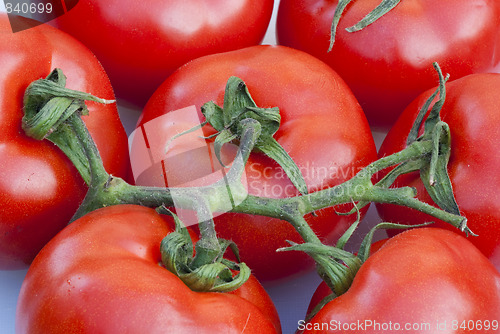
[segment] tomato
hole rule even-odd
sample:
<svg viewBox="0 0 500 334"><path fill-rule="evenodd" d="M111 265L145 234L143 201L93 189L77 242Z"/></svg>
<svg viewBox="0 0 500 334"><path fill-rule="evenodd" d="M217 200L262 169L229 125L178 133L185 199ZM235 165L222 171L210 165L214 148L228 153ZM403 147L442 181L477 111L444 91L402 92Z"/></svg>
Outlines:
<svg viewBox="0 0 500 334"><path fill-rule="evenodd" d="M500 275L484 255L465 238L457 234L443 229L431 228L422 228L406 231L389 240L361 266L349 290L345 293L326 304L308 323L299 322L299 330L303 333L396 333L403 332L428 333L486 333L497 332L499 328L500 304Z"/></svg>
<svg viewBox="0 0 500 334"><path fill-rule="evenodd" d="M500 183L500 157L495 154L500 136L500 117L497 107L499 100L496 89L500 89L500 74L475 74L447 83L446 88L446 99L441 114L442 119L449 124L451 131L451 154L448 166L448 171L457 203L462 215L468 219L468 226L479 237L470 237L470 241L476 245L500 269L500 197L498 190ZM405 147L406 138L418 111L432 92L428 91L415 100L403 113L384 141L379 151L380 156L388 155ZM385 204L377 205L378 211L383 220L408 224L416 224L435 219L411 209ZM433 203L420 180L418 173L412 173L397 178L395 185L407 185L417 188L417 197L429 203ZM457 230L442 222L437 222L436 225Z"/></svg>
<svg viewBox="0 0 500 334"><path fill-rule="evenodd" d="M261 43L269 24L273 8L274 0L186 0L182 1L168 0L159 0L143 2L132 0L80 0L76 6L65 14L53 21L55 26L73 35L91 49L102 63L108 74L118 97L142 107L158 86L177 68L190 60L206 55L233 50Z"/></svg>
<svg viewBox="0 0 500 334"><path fill-rule="evenodd" d="M350 178L362 168L375 159L375 146L367 121L359 105L341 78L324 63L303 52L281 46L255 46L241 50L199 58L182 67L166 80L151 98L144 110L138 126L145 131L160 116L167 116L155 127L154 144L149 143L153 154L164 156L164 162L169 163L166 185L180 185L185 182L201 179L211 173L210 165L216 158L207 157L207 142L197 134L183 135L170 142L174 135L198 125L203 117L199 109L204 103L212 100L222 107L226 83L230 76L237 76L247 84L250 93L258 106L263 108L280 107L281 125L274 137L297 164L305 179L309 192L333 186ZM303 240L288 222L268 217L235 213L226 213L215 218L216 229L220 237L232 240L238 245L243 262L247 263L260 280L276 279L305 270L312 266L311 258L299 252L286 252L276 253L276 249L287 246L286 240L298 242ZM246 166L246 181L250 195L274 198L282 198L299 195L281 167L261 153L252 153ZM305 217L307 221L322 240L329 243L337 239L354 220L355 216L337 216L336 211L350 210L343 207L325 209ZM160 183L141 180L141 175L136 175L138 184L164 186L164 177L158 173ZM232 148L223 146L223 161L231 161ZM196 106L197 110L194 115L188 112L177 111L189 106ZM133 165L138 162L133 150L131 156ZM162 155L167 142L170 146L167 155ZM206 129L207 135L214 132Z"/></svg>
<svg viewBox="0 0 500 334"><path fill-rule="evenodd" d="M497 71L500 57L496 51L500 41L500 2L492 0L446 0L442 1L424 0L402 1L393 9L381 18L361 31L350 33L344 29L355 24L382 2L378 0L353 1L347 7L337 29L336 40L331 52L327 52L329 45L331 23L338 1L328 0L281 0L277 20L277 36L279 44L293 47L308 52L324 61L337 71L352 89L373 127L388 129L408 104L422 92L434 86L436 82L432 66L432 62L438 62L445 73L450 73L452 78L458 78L469 74Z"/></svg>
<svg viewBox="0 0 500 334"><path fill-rule="evenodd" d="M161 240L172 231L168 224L152 209L134 205L118 205L96 210L71 224L53 239L38 255L29 270L21 288L16 317L16 333L165 333L188 333L192 332L215 333L280 333L280 325L275 308L266 292L253 276L238 289L230 293L200 292L191 291L177 276L158 264L161 260L160 247Z"/></svg>
<svg viewBox="0 0 500 334"><path fill-rule="evenodd" d="M0 126L2 130L0 137L0 269L12 269L26 267L33 259L39 250L60 230L66 225L82 200L87 187L72 164L60 150L48 141L37 141L26 136L21 127L21 120L23 116L23 96L26 88L33 81L45 77L57 66L67 75L67 88L84 91L108 99L114 99L113 91L106 74L93 54L79 42L70 36L50 26L42 25L16 33L12 33L7 16L4 12L0 18L0 61L1 65L0 92ZM127 138L114 104L104 105L88 102L90 116L83 118L99 148L106 167L113 175L126 177L129 164Z"/></svg>

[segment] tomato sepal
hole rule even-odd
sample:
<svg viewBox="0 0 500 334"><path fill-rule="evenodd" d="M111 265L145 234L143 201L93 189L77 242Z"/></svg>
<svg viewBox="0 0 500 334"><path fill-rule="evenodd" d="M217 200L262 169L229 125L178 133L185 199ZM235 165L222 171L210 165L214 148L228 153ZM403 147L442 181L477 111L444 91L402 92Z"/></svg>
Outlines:
<svg viewBox="0 0 500 334"><path fill-rule="evenodd" d="M444 210L451 213L459 215L460 211L453 193L452 185L450 179L447 168L449 162L451 151L451 135L449 125L441 120L440 113L446 98L446 83L450 75L444 76L438 64L434 63L433 65L439 76L439 85L435 92L430 96L420 111L407 139L407 145L418 140L428 140L432 142L433 146L429 163L420 167L420 177L427 191L436 204ZM422 125L422 121L424 128L424 132L421 137L416 138L419 129ZM429 106L439 93L439 98L429 110ZM427 119L423 122L424 117L427 112L429 113Z"/></svg>
<svg viewBox="0 0 500 334"><path fill-rule="evenodd" d="M346 31L351 33L359 31L365 28L380 18L394 8L399 4L401 0L382 0L380 4L370 12L354 25L346 28ZM329 53L331 51L335 42L336 31L342 15L348 4L354 0L339 0L338 4L335 10L334 16L332 21L330 35L330 45L328 51Z"/></svg>
<svg viewBox="0 0 500 334"><path fill-rule="evenodd" d="M215 153L221 164L220 152L222 145L240 138L242 129L240 123L243 119L250 118L258 121L261 125L261 133L255 145L255 149L263 153L275 161L282 167L286 174L297 189L303 194L307 194L307 186L303 176L299 168L284 149L273 137L278 130L280 125L281 119L279 108L261 108L257 106L250 93L245 83L239 78L233 76L228 79L225 90L223 107L218 106L213 102L209 102L203 105L201 110L207 121L217 132L215 142Z"/></svg>
<svg viewBox="0 0 500 334"><path fill-rule="evenodd" d="M91 101L106 104L116 103L116 100L108 100L97 97L90 94L66 88L66 77L61 69L56 68L44 79L40 79L31 83L26 90L24 96L24 116L22 120L23 129L27 135L38 140L44 139L57 129L59 125L66 121L71 115L77 112L84 116L89 114L85 101Z"/></svg>
<svg viewBox="0 0 500 334"><path fill-rule="evenodd" d="M234 242L222 239L215 238L215 239L204 237L194 245L191 237L186 227L176 214L164 207L163 210L156 210L161 213L166 213L173 217L175 224L175 231L167 235L162 241L160 247L161 257L163 266L182 280L191 290L201 292L228 292L236 290L244 284L249 278L251 274L250 268L245 264L240 261L237 247ZM231 249L236 258L238 263L228 260L223 257L227 249ZM236 275L232 274L237 271Z"/></svg>
<svg viewBox="0 0 500 334"><path fill-rule="evenodd" d="M31 83L26 90L24 96L24 115L22 119L22 128L28 136L38 140L47 139L59 147L75 166L85 182L90 185L91 172L89 168L86 154L78 140L76 140L71 128L66 124L68 120L76 114L80 116L89 114L85 101L91 101L104 104L110 104L116 102L113 100L108 100L96 97L90 94L66 88L66 77L61 69L56 68L46 78L37 80Z"/></svg>

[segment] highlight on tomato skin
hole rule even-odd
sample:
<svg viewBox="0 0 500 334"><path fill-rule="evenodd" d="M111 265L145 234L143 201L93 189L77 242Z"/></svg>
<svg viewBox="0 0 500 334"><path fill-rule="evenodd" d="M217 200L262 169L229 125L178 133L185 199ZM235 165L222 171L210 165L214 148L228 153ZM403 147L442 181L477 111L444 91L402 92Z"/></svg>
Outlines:
<svg viewBox="0 0 500 334"><path fill-rule="evenodd" d="M462 215L467 218L469 227L477 236L470 236L468 239L489 258L496 267L500 269L500 198L498 192L500 181L500 158L496 153L500 134L500 119L497 106L500 100L496 92L500 87L500 74L474 74L451 81L446 84L446 99L441 112L442 119L451 127L451 154L448 166L448 171L457 203ZM421 95L410 104L387 135L379 150L379 157L386 156L405 147L406 139L417 113L433 90L429 90ZM436 221L431 217L411 209L387 204L377 204L378 213L384 221L399 222L405 224L419 224L426 221ZM433 202L416 172L398 177L394 186L411 186L417 189L418 198L429 203ZM459 235L461 232L438 220L434 226L455 230ZM389 231L389 235L395 235L398 231ZM383 172L378 176L383 178Z"/></svg>
<svg viewBox="0 0 500 334"><path fill-rule="evenodd" d="M340 74L350 87L362 106L372 127L387 131L394 123L406 106L421 93L436 85L435 74L432 70L432 62L439 62L444 73L449 73L452 80L474 73L499 72L500 57L497 51L500 41L500 2L490 0L473 1L465 0L453 0L435 1L431 0L401 1L394 8L377 20L360 31L347 32L346 28L353 26L380 4L380 0L353 1L348 4L340 19L336 32L335 42L332 50L328 53L332 20L339 1L309 0L281 0L277 18L277 36L278 44L289 46L309 53L324 61Z"/></svg>
<svg viewBox="0 0 500 334"><path fill-rule="evenodd" d="M55 67L63 68L67 76L67 88L91 92L103 98L114 100L113 90L105 71L92 53L80 42L68 35L54 28L44 24L25 30L13 33L6 13L0 13L0 58L2 59L0 83L0 126L2 130L0 137L0 201L2 208L0 212L0 269L18 269L27 268L40 249L67 224L85 195L87 186L69 160L58 148L46 141L36 141L25 135L22 128L23 106L23 94L30 83L50 74ZM116 104L101 104L89 102L90 116L85 117L85 121L100 150L106 168L115 175L128 178L129 160L126 134L118 114ZM18 17L19 22L24 22L24 18Z"/></svg>
<svg viewBox="0 0 500 334"><path fill-rule="evenodd" d="M78 39L94 52L108 73L118 98L142 108L159 85L176 69L191 60L206 55L238 49L259 44L263 39L270 22L274 4L274 0L186 0L182 1L168 0L158 0L143 2L131 0L80 0L75 7L50 23Z"/></svg>
<svg viewBox="0 0 500 334"><path fill-rule="evenodd" d="M164 132L156 137L160 148L171 139L171 134L179 133L200 124L203 119L200 108L206 101L213 101L222 107L226 82L230 76L240 77L246 84L250 93L258 106L268 108L279 107L282 123L274 137L297 164L305 179L309 193L338 184L352 177L362 168L374 160L376 153L373 137L363 112L349 89L340 77L324 63L304 52L281 46L256 46L236 51L203 57L184 65L163 83L148 102L141 116L138 126L144 126L161 116L173 118L164 127ZM219 236L234 241L239 247L242 261L248 264L259 280L275 280L312 269L313 262L308 256L299 252L286 252L276 253L276 249L288 246L286 240L301 242L300 237L291 225L283 220L261 216L232 213L226 213L215 218L216 229ZM262 154L252 153L245 171L249 194L273 198L284 198L298 195L297 191L278 165ZM169 176L177 185L181 181L195 180L206 174L207 167L218 158L206 159L208 143L195 134L188 134L177 138L169 144L169 154L177 154L187 147L197 146L203 149L184 155L184 160L177 159L169 169ZM306 219L318 236L327 243L333 243L355 219L357 215L343 216L335 213L349 210L350 205L320 210L315 216L309 214ZM169 113L192 105L196 106L199 115ZM222 161L230 161L234 150L222 148ZM206 127L205 132L207 136L215 132ZM164 179L160 178L161 186L165 186Z"/></svg>

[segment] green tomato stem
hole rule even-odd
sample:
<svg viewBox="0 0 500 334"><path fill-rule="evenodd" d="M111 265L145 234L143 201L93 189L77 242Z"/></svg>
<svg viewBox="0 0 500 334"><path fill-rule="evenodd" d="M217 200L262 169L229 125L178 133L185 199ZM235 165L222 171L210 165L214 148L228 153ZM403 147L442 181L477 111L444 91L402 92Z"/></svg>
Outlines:
<svg viewBox="0 0 500 334"><path fill-rule="evenodd" d="M465 218L454 212L448 212L418 200L414 189L406 187L389 189L398 175L423 168L431 163L441 151L447 152L447 148L436 150L436 144L450 145L446 135L441 135L443 127L437 112L433 128L426 123L425 134L412 142L401 151L373 162L349 180L339 185L316 192L288 198L276 199L249 195L241 181L245 166L251 152L262 144L262 129L269 135L277 131L274 112L258 110L251 106L248 117L240 118L242 114L237 112L238 118L230 117L230 123L215 120L238 134L240 144L235 159L226 175L220 180L209 186L178 188L132 186L122 179L111 176L106 172L97 148L81 118L80 108L72 108L62 112L55 109L63 120L51 115L47 116L56 126L43 126L44 130L57 135L60 142L70 142L80 160L85 157L87 167L78 170L89 184L89 190L82 204L74 216L73 220L101 207L120 204L137 204L154 208L173 207L196 211L200 222L201 240L196 244L197 254L190 263L190 272L184 273L186 281L196 285L196 289L204 289L197 284L203 280L192 278L219 273L224 277L222 284L217 284L217 289L234 288L244 283L244 278L249 274L243 263L236 265L221 259L226 247L221 247L221 241L217 237L212 217L212 212L231 212L265 216L288 221L302 237L304 244L291 246L290 250L303 250L316 260L318 273L338 296L345 292L361 264L360 259L340 249L323 245L303 216L318 210L346 203L357 203L363 206L371 202L388 203L407 206L443 220L464 231L469 232ZM30 116L25 129L28 134L38 125L37 119L46 119L43 115L38 117L37 112L51 113L51 108L46 108L44 103L36 100L42 107L33 108L36 117ZM389 176L374 184L373 175L387 168L397 166ZM232 283L228 273L238 266L246 271ZM229 193L233 200L231 204L240 203L228 209L224 199ZM443 192L439 188L440 198L452 196L449 191ZM180 250L176 245L167 244L166 249ZM207 291L214 289L214 276L208 286ZM37 133L35 137L45 139L44 133ZM218 115L220 108L214 107L213 115ZM243 100L250 100L249 95L243 95ZM211 264L216 264L216 268L207 268ZM271 116L271 122L262 115ZM254 113L258 119L249 118ZM447 162L445 154L441 160Z"/></svg>

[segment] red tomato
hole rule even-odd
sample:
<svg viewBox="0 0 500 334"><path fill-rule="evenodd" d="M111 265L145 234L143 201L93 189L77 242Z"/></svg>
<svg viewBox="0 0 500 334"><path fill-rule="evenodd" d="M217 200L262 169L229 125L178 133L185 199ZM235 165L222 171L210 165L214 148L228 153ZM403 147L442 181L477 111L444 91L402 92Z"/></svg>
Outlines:
<svg viewBox="0 0 500 334"><path fill-rule="evenodd" d="M446 101L441 112L441 117L451 127L451 155L448 166L448 170L458 206L462 214L467 218L470 229L480 236L468 238L500 269L500 195L498 191L500 184L500 155L496 154L500 135L500 115L498 111L500 82L500 74L475 74L447 83L446 88ZM400 150L404 147L409 130L425 100L432 94L429 90L411 103L388 134L379 151L381 157ZM392 205L377 205L378 210L383 220L408 224L417 224L436 219L410 209ZM433 203L420 180L418 172L402 176L395 181L397 186L407 185L416 188L418 193L417 197L426 202ZM437 222L437 226L458 230L443 222Z"/></svg>
<svg viewBox="0 0 500 334"><path fill-rule="evenodd" d="M446 230L433 228L422 228L404 232L388 241L362 265L348 291L327 304L313 317L309 323L299 322L300 333L426 333L496 333L499 329L500 303L500 275L487 259L466 238Z"/></svg>
<svg viewBox="0 0 500 334"><path fill-rule="evenodd" d="M153 96L145 108L139 126L148 125L151 120L163 115L167 115L167 121L158 125L161 130L154 134L155 146L162 151L171 137L198 124L203 116L199 110L204 103L212 100L222 107L226 82L230 76L240 77L246 84L257 105L261 107L280 107L281 125L274 137L290 155L302 172L310 193L337 184L350 178L362 168L375 159L375 149L373 139L365 117L359 105L341 78L324 63L303 52L280 46L256 46L241 50L199 58L182 67L166 80ZM282 220L266 217L232 213L226 213L215 218L216 229L220 237L233 240L239 247L242 260L247 263L259 279L274 279L302 271L312 265L310 258L300 252L288 252L276 253L276 249L287 246L286 240L298 242L302 240L290 224ZM176 162L168 169L167 182L178 184L206 176L211 163L217 158L207 159L207 142L196 134L180 136L170 143L169 152L164 161ZM263 154L253 153L247 163L246 176L249 194L258 196L280 198L294 196L298 193L280 167ZM332 207L305 218L321 239L328 243L335 241L353 221L356 215L338 217ZM199 114L191 115L187 112L168 113L195 104ZM189 155L178 153L190 147ZM222 154L230 157L230 147ZM175 155L176 159L166 159ZM341 211L346 208L336 208Z"/></svg>
<svg viewBox="0 0 500 334"><path fill-rule="evenodd" d="M21 126L24 91L32 81L45 77L56 67L61 68L67 77L67 87L86 92L108 99L114 99L113 92L106 74L92 53L79 42L70 36L49 26L43 25L12 34L6 14L0 16L0 61L1 65L0 92L0 126L2 130L0 137L0 269L12 269L25 267L31 262L39 250L60 230L66 225L82 200L87 188L76 170L62 152L48 141L37 141L26 136ZM128 153L127 138L117 112L116 105L103 105L87 102L91 115L83 118L99 148L106 167L112 175L125 176L128 169Z"/></svg>
<svg viewBox="0 0 500 334"><path fill-rule="evenodd" d="M77 5L66 14L53 21L55 26L73 35L91 49L102 63L110 78L117 96L138 105L143 106L159 85L176 69L188 61L205 55L233 50L261 43L270 22L274 0L185 0L181 1L169 0L140 1L132 0L80 0Z"/></svg>
<svg viewBox="0 0 500 334"><path fill-rule="evenodd" d="M352 1L347 7L337 29L336 41L332 51L328 53L331 23L338 1L326 0L281 0L277 21L277 35L279 43L308 52L323 60L338 72L351 88L364 110L371 125L378 127L389 128L403 110L417 95L434 86L436 81L432 63L437 61L445 73L450 73L452 78L458 78L469 74L495 71L500 59L500 55L496 52L500 41L500 2L492 0L444 0L440 1L428 0L402 1L388 13L361 31L350 33L344 29L355 24L376 7L382 1L378 0Z"/></svg>
<svg viewBox="0 0 500 334"><path fill-rule="evenodd" d="M173 229L152 209L134 205L120 205L97 210L72 223L52 240L39 254L30 268L21 289L16 316L16 333L42 333L191 333L197 332L208 333L281 333L280 325L274 305L263 288L253 276L240 288L231 293L193 292L176 276L158 264L161 260L160 247L161 240Z"/></svg>

